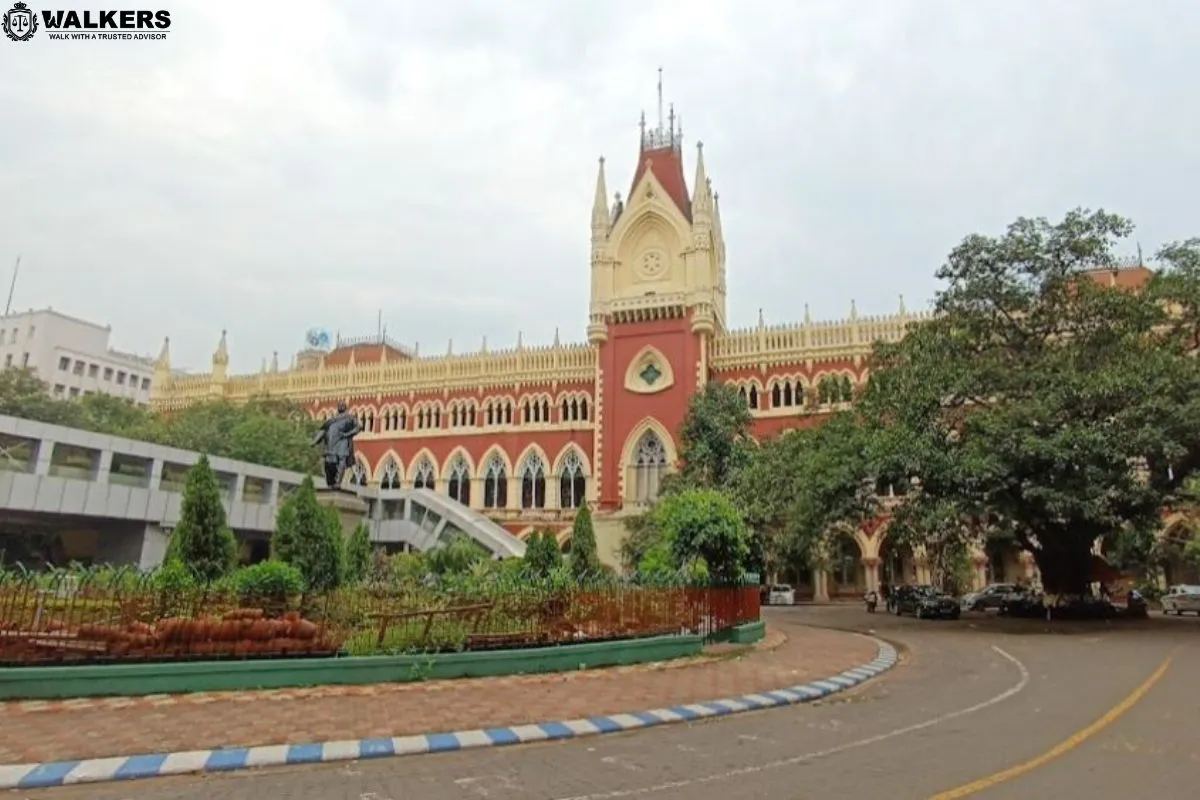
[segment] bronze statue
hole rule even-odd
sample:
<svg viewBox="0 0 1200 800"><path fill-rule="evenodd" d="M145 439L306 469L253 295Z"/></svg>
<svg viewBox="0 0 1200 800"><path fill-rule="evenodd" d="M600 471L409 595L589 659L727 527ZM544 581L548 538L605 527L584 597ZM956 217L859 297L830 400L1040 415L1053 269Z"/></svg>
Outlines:
<svg viewBox="0 0 1200 800"><path fill-rule="evenodd" d="M353 438L362 431L357 418L347 413L346 402L339 402L336 415L325 421L314 437L313 444L324 444L323 466L327 487L331 489L339 489L346 470L354 464Z"/></svg>

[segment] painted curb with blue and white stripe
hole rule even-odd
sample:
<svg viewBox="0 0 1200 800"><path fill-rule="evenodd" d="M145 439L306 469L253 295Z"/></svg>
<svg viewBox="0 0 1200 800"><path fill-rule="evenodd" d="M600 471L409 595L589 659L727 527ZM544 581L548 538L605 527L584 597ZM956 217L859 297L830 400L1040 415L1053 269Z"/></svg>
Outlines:
<svg viewBox="0 0 1200 800"><path fill-rule="evenodd" d="M444 752L583 737L722 716L743 712L815 701L854 687L892 668L898 661L896 649L886 642L875 640L879 649L875 660L831 677L788 688L701 703L610 716L458 732L318 743L232 748L0 766L0 790L40 788L207 772L224 772L252 768L335 762Z"/></svg>

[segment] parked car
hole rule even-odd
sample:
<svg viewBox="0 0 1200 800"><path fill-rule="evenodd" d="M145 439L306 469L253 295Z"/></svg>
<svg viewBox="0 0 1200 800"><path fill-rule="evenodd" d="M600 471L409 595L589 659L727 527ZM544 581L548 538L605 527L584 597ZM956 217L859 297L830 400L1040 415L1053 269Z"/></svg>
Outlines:
<svg viewBox="0 0 1200 800"><path fill-rule="evenodd" d="M1007 596L1022 590L1018 585L1010 583L996 583L987 586L979 591L966 594L962 599L962 609L969 611L985 611L991 609L998 610Z"/></svg>
<svg viewBox="0 0 1200 800"><path fill-rule="evenodd" d="M794 605L795 601L795 594L792 586L779 584L771 586L768 593L768 605Z"/></svg>
<svg viewBox="0 0 1200 800"><path fill-rule="evenodd" d="M1170 587L1160 600L1163 614L1172 613L1178 616L1184 613L1195 613L1200 616L1200 586L1192 585L1178 585Z"/></svg>
<svg viewBox="0 0 1200 800"><path fill-rule="evenodd" d="M958 619L961 613L961 605L954 597L928 585L901 586L895 590L892 607L897 617L909 612L919 618L941 618Z"/></svg>

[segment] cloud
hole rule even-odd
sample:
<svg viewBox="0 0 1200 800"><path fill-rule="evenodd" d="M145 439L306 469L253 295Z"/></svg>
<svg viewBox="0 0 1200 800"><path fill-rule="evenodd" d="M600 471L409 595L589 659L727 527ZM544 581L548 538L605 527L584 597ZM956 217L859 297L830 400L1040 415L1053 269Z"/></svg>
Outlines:
<svg viewBox="0 0 1200 800"><path fill-rule="evenodd" d="M374 331L380 309L392 335L436 353L453 337L460 352L487 335L494 348L516 340L582 339L586 322L588 225L596 156L607 155L610 188L625 191L636 163L636 119L643 108L653 117L655 69L665 67L667 96L681 113L689 143L701 137L725 220L732 325L751 325L760 306L775 323L799 318L806 301L817 316L843 316L853 298L863 314L919 306L937 290L931 275L948 249L970 231L995 232L1019 214L1059 215L1075 205L1102 206L1133 216L1145 247L1199 233L1194 212L1200 118L1192 83L1200 68L1200 6L1184 3L1133 5L1105 0L943 2L939 0L792 4L614 0L600 4L534 0L507 6L481 2L188 2L171 2L172 32L163 42L0 42L0 231L0 264L24 254L17 307L48 305L112 325L119 346L151 352L169 334L176 363L204 369L222 328L228 328L234 370L252 370L275 349L287 356L317 324L350 335Z"/></svg>

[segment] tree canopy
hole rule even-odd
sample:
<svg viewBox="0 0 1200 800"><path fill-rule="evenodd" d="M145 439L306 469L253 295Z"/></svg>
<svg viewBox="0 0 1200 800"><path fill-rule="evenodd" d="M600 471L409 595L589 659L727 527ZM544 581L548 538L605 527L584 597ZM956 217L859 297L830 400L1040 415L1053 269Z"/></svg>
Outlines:
<svg viewBox="0 0 1200 800"><path fill-rule="evenodd" d="M316 472L319 465L319 451L311 446L311 437L317 425L299 405L274 398L259 398L244 404L217 401L198 404L169 414L158 414L121 398L100 394L93 394L71 399L58 399L50 396L47 385L28 369L8 368L0 372L0 413L18 417L155 443L309 474Z"/></svg>
<svg viewBox="0 0 1200 800"><path fill-rule="evenodd" d="M1164 249L1168 270L1142 292L1096 280L1096 271L1114 267L1113 248L1133 231L1130 222L1111 213L1075 210L1056 224L1043 219L1017 219L1001 237L969 236L952 252L937 276L947 284L936 300L936 319L913 328L901 342L876 346L870 385L860 408L872 437L872 468L878 473L917 479L919 488L896 510L893 529L923 543L1004 532L1035 556L1047 592L1078 593L1090 582L1090 551L1096 540L1156 529L1173 490L1200 465L1200 373L1181 319L1165 298L1200 297L1200 283L1186 273L1196 245ZM1150 480L1137 467L1148 464Z"/></svg>

